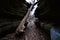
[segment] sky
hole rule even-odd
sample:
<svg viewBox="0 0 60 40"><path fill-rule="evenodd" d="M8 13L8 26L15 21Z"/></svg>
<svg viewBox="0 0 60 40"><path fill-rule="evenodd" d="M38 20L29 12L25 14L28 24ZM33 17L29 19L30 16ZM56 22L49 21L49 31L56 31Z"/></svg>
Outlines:
<svg viewBox="0 0 60 40"><path fill-rule="evenodd" d="M34 16L35 11L38 6L36 5L38 4L36 4L30 13L29 17L30 15L31 17ZM37 2L37 0L26 0L26 3L27 1L30 5L30 3L33 4Z"/></svg>
<svg viewBox="0 0 60 40"><path fill-rule="evenodd" d="M30 5L30 3L33 4L37 2L37 0L26 0L26 3L27 1Z"/></svg>

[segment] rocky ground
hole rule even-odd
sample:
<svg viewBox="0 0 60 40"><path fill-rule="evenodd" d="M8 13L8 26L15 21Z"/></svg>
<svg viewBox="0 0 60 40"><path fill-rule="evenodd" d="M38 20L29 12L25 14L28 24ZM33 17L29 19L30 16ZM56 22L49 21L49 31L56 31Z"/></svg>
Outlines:
<svg viewBox="0 0 60 40"><path fill-rule="evenodd" d="M17 34L16 33L12 33L8 34L4 37L1 39L0 40L50 40L49 35L50 34L46 34L46 33L43 29L39 28L32 22L30 23L28 23L28 25L25 30L25 32Z"/></svg>

